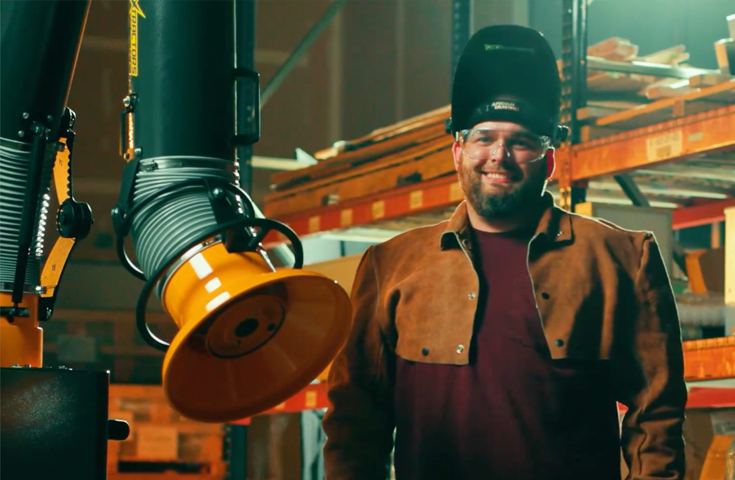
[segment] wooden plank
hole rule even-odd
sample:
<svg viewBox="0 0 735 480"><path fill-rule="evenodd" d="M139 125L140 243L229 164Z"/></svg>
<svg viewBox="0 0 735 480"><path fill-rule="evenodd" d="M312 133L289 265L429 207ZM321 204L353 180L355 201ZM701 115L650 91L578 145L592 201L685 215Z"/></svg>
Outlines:
<svg viewBox="0 0 735 480"><path fill-rule="evenodd" d="M625 109L619 106L602 104L596 103L591 103L586 106L577 110L577 120L585 123L594 121L599 118L604 117Z"/></svg>
<svg viewBox="0 0 735 480"><path fill-rule="evenodd" d="M642 93L647 99L653 101L665 98L679 97L690 93L694 91L694 89L686 85L681 87L677 85L678 82L665 81L667 82L657 82L645 88Z"/></svg>
<svg viewBox="0 0 735 480"><path fill-rule="evenodd" d="M374 130L368 135L359 139L354 140L346 143L353 145L357 145L386 140L400 134L434 125L439 123L443 124L451 113L451 107L447 105L423 114L408 119L388 126L379 128Z"/></svg>
<svg viewBox="0 0 735 480"><path fill-rule="evenodd" d="M722 97L717 94L726 94L731 95L735 90L735 78L734 80L710 87L701 89L686 95L675 98L664 99L650 104L644 105L610 115L597 120L596 126L616 126L620 128L624 128L630 125L634 125L639 126L644 123L647 124L655 123L663 118L670 118L672 110L676 108L682 102L688 102L707 99L727 101L727 97ZM716 104L709 108L717 108Z"/></svg>
<svg viewBox="0 0 735 480"><path fill-rule="evenodd" d="M635 58L639 49L638 45L633 44L627 39L616 37L612 37L597 43L588 47L587 51L587 55L614 61L626 61Z"/></svg>
<svg viewBox="0 0 735 480"><path fill-rule="evenodd" d="M385 169L389 167L412 161L418 158L422 158L430 154L439 149L446 148L451 145L451 140L445 137L431 140L396 153L343 171L311 181L306 184L294 186L287 190L272 193L265 196L266 203L272 202L284 198L314 190L314 189L348 180L352 178L368 175L373 172Z"/></svg>
<svg viewBox="0 0 735 480"><path fill-rule="evenodd" d="M702 74L689 78L689 87L694 88L702 88L719 84L724 83L733 79L732 75L720 74L722 75L710 74Z"/></svg>
<svg viewBox="0 0 735 480"><path fill-rule="evenodd" d="M344 142L348 146L354 146L386 140L399 134L406 133L412 130L423 128L432 124L442 123L451 115L451 107L447 105L420 115L405 120L391 125L373 130L370 134L357 139ZM314 158L324 160L336 155L337 150L333 147L315 153Z"/></svg>
<svg viewBox="0 0 735 480"><path fill-rule="evenodd" d="M270 200L265 204L264 211L267 217L276 218L282 215L317 208L324 206L324 199L328 197L337 198L340 203L353 199L392 190L401 185L400 179L412 176L422 181L426 181L453 173L454 169L450 153L446 147L434 151L423 158L416 158L411 161L380 170L368 173L299 194L277 199Z"/></svg>
<svg viewBox="0 0 735 480"><path fill-rule="evenodd" d="M637 92L654 82L654 77L648 77L617 72L607 72L595 71L588 75L587 87L589 91L600 92L627 92L632 93Z"/></svg>
<svg viewBox="0 0 735 480"><path fill-rule="evenodd" d="M271 176L274 190L281 190L319 178L325 177L375 159L387 156L394 153L426 142L432 139L446 135L443 124L437 124L424 129L405 133L384 141L339 156L304 169L287 172L279 172Z"/></svg>
<svg viewBox="0 0 735 480"><path fill-rule="evenodd" d="M656 52L632 59L630 60L652 63L662 64L675 66L689 59L689 53L685 51L686 47L683 45L677 45Z"/></svg>

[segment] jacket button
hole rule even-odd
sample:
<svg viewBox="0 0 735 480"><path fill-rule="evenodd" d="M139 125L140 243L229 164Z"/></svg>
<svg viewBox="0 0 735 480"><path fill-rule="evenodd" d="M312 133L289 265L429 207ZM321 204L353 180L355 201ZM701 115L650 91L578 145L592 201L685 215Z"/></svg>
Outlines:
<svg viewBox="0 0 735 480"><path fill-rule="evenodd" d="M476 294L473 292L472 292L468 294L468 298L471 300L474 300L476 298Z"/></svg>
<svg viewBox="0 0 735 480"><path fill-rule="evenodd" d="M422 355L427 356L428 356L429 352L429 349L427 348L423 348L422 351Z"/></svg>
<svg viewBox="0 0 735 480"><path fill-rule="evenodd" d="M464 346L460 344L460 345L457 346L456 351L459 354L463 353L464 349Z"/></svg>
<svg viewBox="0 0 735 480"><path fill-rule="evenodd" d="M564 341L561 339L557 339L555 342L556 346L558 347L562 347L564 345Z"/></svg>
<svg viewBox="0 0 735 480"><path fill-rule="evenodd" d="M545 299L549 299L550 297L550 295L546 292L542 292L541 295L542 298Z"/></svg>

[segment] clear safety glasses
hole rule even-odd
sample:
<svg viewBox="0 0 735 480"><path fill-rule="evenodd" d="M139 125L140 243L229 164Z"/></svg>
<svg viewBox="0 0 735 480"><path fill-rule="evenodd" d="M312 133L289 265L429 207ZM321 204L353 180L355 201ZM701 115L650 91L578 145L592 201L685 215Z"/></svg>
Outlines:
<svg viewBox="0 0 735 480"><path fill-rule="evenodd" d="M459 139L463 152L470 158L478 161L487 160L500 154L504 157L511 158L519 163L528 163L540 160L551 146L551 141L549 137L536 135L530 132L504 129L480 128L460 131Z"/></svg>

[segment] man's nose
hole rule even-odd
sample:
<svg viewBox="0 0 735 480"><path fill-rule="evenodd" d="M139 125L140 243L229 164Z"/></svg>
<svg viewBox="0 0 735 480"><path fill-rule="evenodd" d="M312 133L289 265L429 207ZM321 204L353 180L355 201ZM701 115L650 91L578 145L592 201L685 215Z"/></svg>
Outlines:
<svg viewBox="0 0 735 480"><path fill-rule="evenodd" d="M509 153L505 144L503 141L499 141L495 143L490 147L490 153L489 160L492 162L500 162L509 157Z"/></svg>

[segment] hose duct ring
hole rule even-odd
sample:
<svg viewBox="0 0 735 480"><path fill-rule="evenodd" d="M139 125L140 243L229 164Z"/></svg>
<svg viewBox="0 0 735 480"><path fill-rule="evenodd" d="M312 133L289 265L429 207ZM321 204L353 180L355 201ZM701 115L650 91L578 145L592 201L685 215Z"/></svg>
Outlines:
<svg viewBox="0 0 735 480"><path fill-rule="evenodd" d="M303 267L303 247L296 233L288 226L275 220L263 218L247 218L243 217L214 226L180 248L164 262L158 268L146 281L136 304L136 325L140 334L149 345L163 352L168 350L169 344L156 337L147 325L146 318L147 305L151 294L156 284L169 268L191 249L198 245L227 230L237 227L253 228L251 227L261 228L251 240L254 251L260 242L271 230L275 230L284 235L291 243L294 249L295 262L292 268L299 269Z"/></svg>

